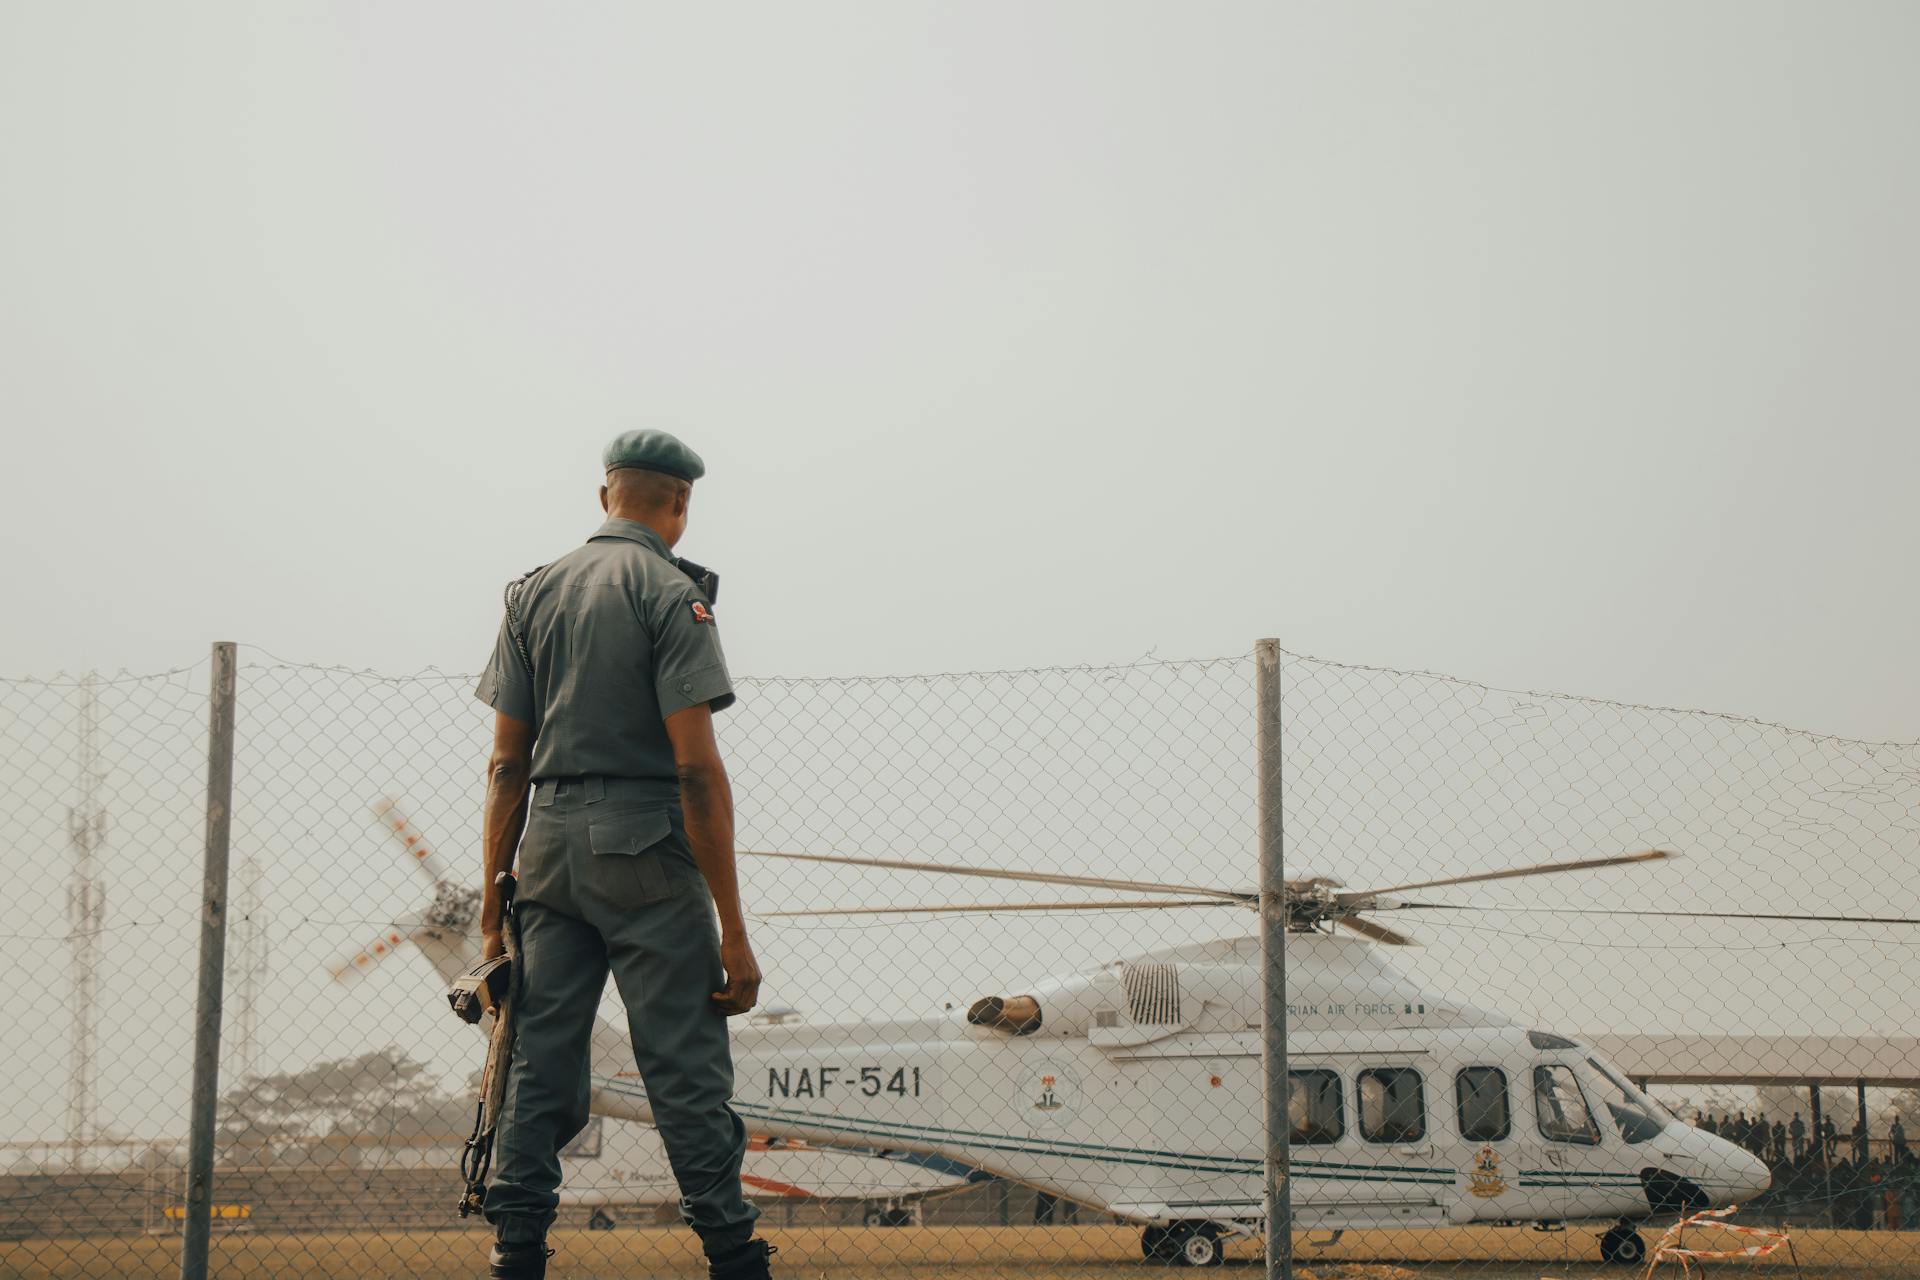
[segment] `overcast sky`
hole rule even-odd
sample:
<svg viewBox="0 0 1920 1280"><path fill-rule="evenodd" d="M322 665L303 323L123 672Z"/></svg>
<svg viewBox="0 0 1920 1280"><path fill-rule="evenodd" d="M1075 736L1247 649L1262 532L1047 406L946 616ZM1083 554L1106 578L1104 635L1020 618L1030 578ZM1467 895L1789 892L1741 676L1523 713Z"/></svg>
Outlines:
<svg viewBox="0 0 1920 1280"><path fill-rule="evenodd" d="M170 668L231 637L291 658L399 671L475 668L489 651L502 581L569 548L595 527L599 448L626 427L675 429L709 461L684 552L723 571L720 617L735 668L753 674L908 672L1240 652L1264 633L1310 653L1661 703L1712 706L1860 737L1920 737L1914 572L1920 181L1910 155L1920 11L1908 4L1120 4L563 7L69 4L0 6L0 389L8 614L0 673Z"/></svg>
<svg viewBox="0 0 1920 1280"><path fill-rule="evenodd" d="M1920 172L1911 160L1920 8L1904 3L997 4L156 5L0 2L0 542L7 602L0 675L179 667L232 638L293 660L396 672L475 670L491 648L503 582L590 534L604 441L636 425L674 429L708 459L684 551L725 576L718 614L736 671L759 676L950 671L1242 653L1262 634L1328 658L1749 715L1860 738L1920 739L1914 504L1920 485ZM1914 755L1750 731L1384 681L1407 699L1379 733L1332 679L1293 739L1304 770L1352 766L1288 837L1309 868L1375 884L1422 858L1456 869L1666 841L1700 860L1671 873L1529 882L1512 902L1639 893L1708 906L1758 883L1807 910L1911 896ZM832 692L754 685L722 729L742 783L745 840L889 848L1239 884L1250 831L1239 667L1201 691L1210 721L1123 693L1180 671L975 682L947 714L952 682ZM439 984L414 955L352 994L321 986L320 961L422 895L364 807L399 793L460 867L472 866L484 711L456 689L288 673L250 655L236 849L263 860L274 940L267 1065L298 1065L356 1035L404 1039ZM1422 923L1418 976L1569 1029L1725 1024L1883 1030L1913 1022L1911 983L1882 935L1810 928L1757 945L1723 925L1626 944L1494 918ZM110 693L111 897L103 1116L123 1133L177 1129L188 1022L128 975L193 955L200 698L183 677ZM844 954L897 955L888 1001L926 1009L1117 955L1112 922L954 921L907 928L756 925L778 996L830 1017L880 998L822 980ZM0 853L45 915L64 891L44 869L65 838L68 691L17 688L0 701L11 805ZM935 716L862 773L843 700ZM64 1081L50 1075L0 1103L0 1133L63 1133ZM20 1050L66 1036L69 988L45 983L10 1027ZM1534 744L1500 759L1565 766L1509 778L1472 753L1483 720ZM449 1021L421 1050L456 1080L473 1054ZM1130 926L1146 944L1244 924L1166 918ZM1707 1013L1659 991L1676 964L1717 1001ZM823 900L908 890L819 877ZM15 938L15 965L39 963L52 932ZM1601 740L1632 765L1573 768Z"/></svg>

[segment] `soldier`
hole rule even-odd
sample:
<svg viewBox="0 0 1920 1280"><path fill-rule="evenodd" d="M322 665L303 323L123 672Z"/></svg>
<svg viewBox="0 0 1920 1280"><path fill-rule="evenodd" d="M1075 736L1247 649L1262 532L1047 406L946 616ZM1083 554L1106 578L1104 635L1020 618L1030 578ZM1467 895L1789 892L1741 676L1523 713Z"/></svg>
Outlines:
<svg viewBox="0 0 1920 1280"><path fill-rule="evenodd" d="M475 695L497 711L483 828L486 882L480 920L488 956L501 953L502 903L493 878L520 857L515 906L523 942L516 1043L497 1133L496 1163L483 1208L497 1235L489 1263L494 1280L541 1280L561 1173L556 1152L582 1129L589 1116L590 1033L610 970L626 1007L635 1061L682 1196L681 1214L699 1237L715 1280L763 1280L772 1248L752 1234L757 1213L740 1191L746 1129L731 1107L733 1077L726 1019L754 1008L762 976L748 941L736 879L730 785L713 735L713 715L735 701L713 617L716 576L671 554L687 525L692 484L704 474L702 459L669 433L639 429L608 445L600 500L608 518L587 543L508 587L506 617Z"/></svg>
<svg viewBox="0 0 1920 1280"><path fill-rule="evenodd" d="M1770 1136L1770 1127L1764 1116L1756 1112L1750 1123L1748 1140L1746 1146L1751 1153L1764 1160Z"/></svg>

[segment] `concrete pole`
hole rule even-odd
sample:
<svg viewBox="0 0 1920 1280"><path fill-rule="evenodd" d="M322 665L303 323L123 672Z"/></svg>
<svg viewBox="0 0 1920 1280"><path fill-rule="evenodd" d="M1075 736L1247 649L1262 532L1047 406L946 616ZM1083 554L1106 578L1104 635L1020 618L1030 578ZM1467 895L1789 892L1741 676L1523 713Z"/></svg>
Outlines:
<svg viewBox="0 0 1920 1280"><path fill-rule="evenodd" d="M1265 1088L1265 1195L1268 1280L1291 1280L1290 1128L1285 967L1286 914L1282 804L1283 800L1280 646L1276 639L1264 639L1256 642L1257 748L1257 799L1260 853L1260 903L1264 1006L1263 1057Z"/></svg>
<svg viewBox="0 0 1920 1280"><path fill-rule="evenodd" d="M1856 1081L1857 1099L1857 1129L1858 1139L1855 1145L1855 1164L1864 1164L1869 1157L1870 1149L1870 1137L1866 1090L1866 1084L1863 1078Z"/></svg>
<svg viewBox="0 0 1920 1280"><path fill-rule="evenodd" d="M1810 1083L1810 1110L1812 1121L1814 1150L1819 1153L1819 1166L1822 1176L1822 1206L1830 1225L1838 1225L1832 1193L1832 1176L1824 1132L1821 1087L1817 1081Z"/></svg>
<svg viewBox="0 0 1920 1280"><path fill-rule="evenodd" d="M214 1142L217 1104L233 772L232 767L235 720L236 646L231 642L216 642L212 647L202 914L186 1198L180 1273L182 1280L206 1280L208 1272L213 1188Z"/></svg>

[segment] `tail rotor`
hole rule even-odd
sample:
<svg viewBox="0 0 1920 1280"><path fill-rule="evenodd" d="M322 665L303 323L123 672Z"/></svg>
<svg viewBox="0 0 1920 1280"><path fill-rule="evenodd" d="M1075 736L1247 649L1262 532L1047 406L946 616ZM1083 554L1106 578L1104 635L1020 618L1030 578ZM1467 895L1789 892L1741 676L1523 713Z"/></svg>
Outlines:
<svg viewBox="0 0 1920 1280"><path fill-rule="evenodd" d="M408 857L427 879L430 884L437 885L448 879L449 870L445 862L429 843L395 799L388 797L372 806L373 814L392 834Z"/></svg>
<svg viewBox="0 0 1920 1280"><path fill-rule="evenodd" d="M469 966L480 899L479 889L454 882L448 865L394 798L386 798L372 806L373 815L390 833L406 857L427 880L433 893L426 905L386 925L359 946L337 953L325 966L330 976L337 982L354 982L407 943L415 943L443 976L456 976Z"/></svg>

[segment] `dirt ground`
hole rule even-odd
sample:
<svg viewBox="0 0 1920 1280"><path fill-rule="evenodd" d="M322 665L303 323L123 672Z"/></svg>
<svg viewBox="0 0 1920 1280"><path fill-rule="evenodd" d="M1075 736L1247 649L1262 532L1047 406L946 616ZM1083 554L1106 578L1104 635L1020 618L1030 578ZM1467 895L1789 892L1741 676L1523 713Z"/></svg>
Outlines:
<svg viewBox="0 0 1920 1280"><path fill-rule="evenodd" d="M938 1277L1103 1280L1181 1274L1140 1260L1138 1231L1114 1227L1058 1228L943 1227L884 1229L847 1228L771 1230L767 1234L780 1248L775 1274L795 1280L934 1280ZM1296 1244L1300 1280L1523 1280L1639 1277L1643 1269L1601 1266L1592 1230L1576 1229L1548 1235L1525 1231L1350 1232L1333 1248L1317 1249L1302 1235ZM390 1276L421 1280L464 1280L484 1273L485 1235L475 1231L372 1235L230 1235L216 1238L213 1275L223 1280L343 1280ZM178 1237L138 1239L29 1240L0 1243L0 1276L25 1280L171 1280L178 1275ZM640 1277L698 1278L705 1273L689 1235L676 1229L557 1232L552 1242L559 1251L548 1274L556 1280L627 1280ZM1920 1233L1808 1231L1792 1237L1803 1280L1909 1280L1920 1275ZM1709 1263L1716 1279L1759 1273L1784 1279L1797 1273L1785 1251L1765 1261ZM1258 1245L1239 1241L1228 1249L1227 1273L1252 1274ZM1679 1275L1671 1263L1661 1274Z"/></svg>

